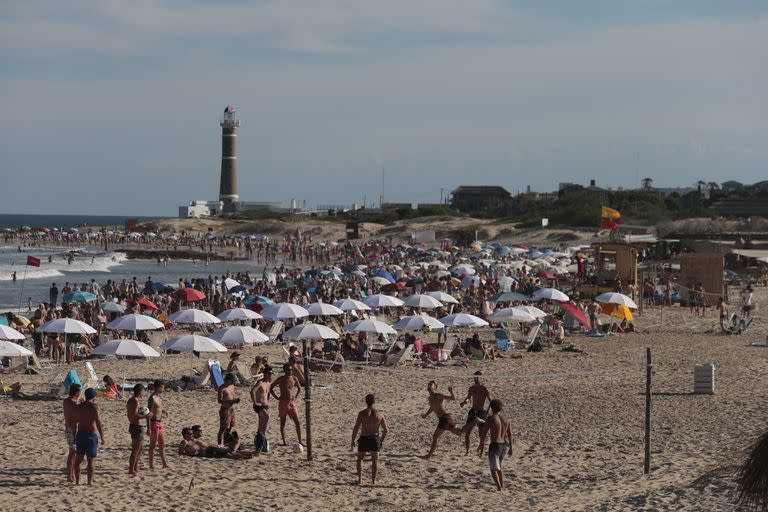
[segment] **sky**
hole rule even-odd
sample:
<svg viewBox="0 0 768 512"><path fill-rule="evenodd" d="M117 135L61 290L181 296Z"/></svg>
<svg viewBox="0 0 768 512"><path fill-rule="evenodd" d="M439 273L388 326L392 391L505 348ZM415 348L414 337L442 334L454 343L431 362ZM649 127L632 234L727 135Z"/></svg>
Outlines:
<svg viewBox="0 0 768 512"><path fill-rule="evenodd" d="M511 192L556 190L560 181L632 189L647 175L658 187L687 186L699 180L755 182L768 177L768 2L742 0L377 0L11 0L0 2L0 182L4 191L0 213L96 214L176 216L178 206L192 200L218 198L221 143L219 120L226 104L234 104L242 121L238 134L238 181L242 201L305 201L311 206L390 202L435 203L459 185L501 185Z"/></svg>

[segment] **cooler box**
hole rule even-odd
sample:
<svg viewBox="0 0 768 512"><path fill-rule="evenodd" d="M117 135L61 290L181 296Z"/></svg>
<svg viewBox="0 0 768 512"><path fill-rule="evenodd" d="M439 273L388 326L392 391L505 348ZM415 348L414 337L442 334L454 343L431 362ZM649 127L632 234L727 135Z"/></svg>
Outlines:
<svg viewBox="0 0 768 512"><path fill-rule="evenodd" d="M715 389L715 368L713 364L707 363L694 365L694 394L713 394Z"/></svg>

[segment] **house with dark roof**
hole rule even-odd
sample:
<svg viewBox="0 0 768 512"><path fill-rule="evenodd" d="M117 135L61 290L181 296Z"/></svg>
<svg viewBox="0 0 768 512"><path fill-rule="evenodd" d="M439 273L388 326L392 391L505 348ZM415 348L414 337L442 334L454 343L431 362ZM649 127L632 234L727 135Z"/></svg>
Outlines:
<svg viewBox="0 0 768 512"><path fill-rule="evenodd" d="M460 186L452 191L451 206L462 212L472 215L479 214L485 214L502 210L509 208L513 203L513 199L510 193L504 188L500 186Z"/></svg>

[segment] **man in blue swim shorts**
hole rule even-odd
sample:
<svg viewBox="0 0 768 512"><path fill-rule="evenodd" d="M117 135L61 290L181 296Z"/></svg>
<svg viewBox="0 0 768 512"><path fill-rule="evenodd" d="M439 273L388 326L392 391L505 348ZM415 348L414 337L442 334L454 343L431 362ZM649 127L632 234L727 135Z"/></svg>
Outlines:
<svg viewBox="0 0 768 512"><path fill-rule="evenodd" d="M79 485L81 470L81 464L84 458L87 457L87 480L88 486L92 484L94 472L94 460L97 455L97 449L100 437L102 445L104 441L103 431L98 408L95 403L96 390L92 388L87 388L84 394L85 400L75 408L74 415L77 423L75 471L75 482Z"/></svg>

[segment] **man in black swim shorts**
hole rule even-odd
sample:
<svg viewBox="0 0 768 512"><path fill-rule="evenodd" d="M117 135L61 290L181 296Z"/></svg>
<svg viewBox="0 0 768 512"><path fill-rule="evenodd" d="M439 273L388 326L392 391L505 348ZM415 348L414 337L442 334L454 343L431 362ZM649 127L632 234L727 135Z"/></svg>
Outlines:
<svg viewBox="0 0 768 512"><path fill-rule="evenodd" d="M351 449L354 449L356 439L358 452L357 457L356 467L359 485L362 480L362 461L366 453L370 453L372 462L372 475L371 482L375 484L377 474L378 462L378 456L388 431L388 427L384 416L375 406L375 398L373 394L368 394L365 398L367 408L359 412L353 431ZM357 438L358 430L361 435ZM381 437L379 437L379 430L381 430Z"/></svg>

